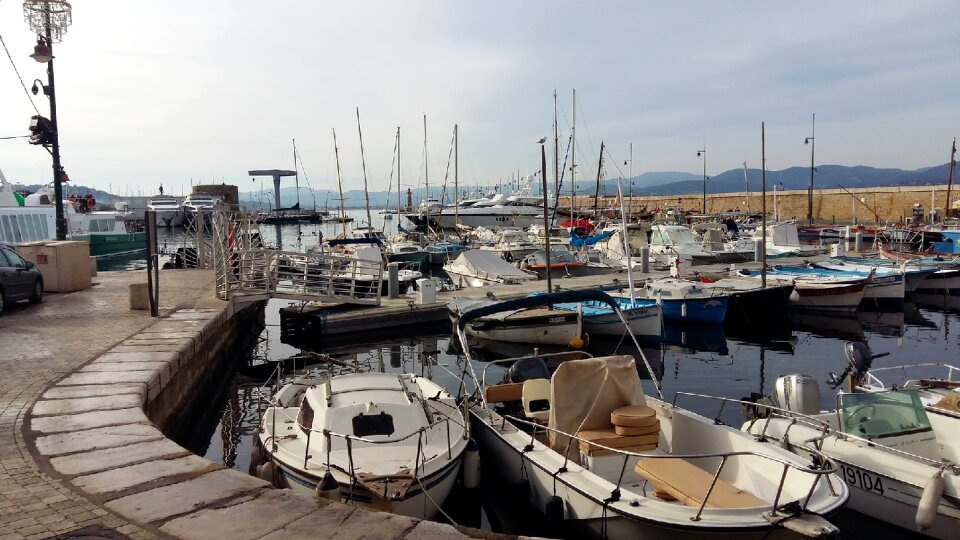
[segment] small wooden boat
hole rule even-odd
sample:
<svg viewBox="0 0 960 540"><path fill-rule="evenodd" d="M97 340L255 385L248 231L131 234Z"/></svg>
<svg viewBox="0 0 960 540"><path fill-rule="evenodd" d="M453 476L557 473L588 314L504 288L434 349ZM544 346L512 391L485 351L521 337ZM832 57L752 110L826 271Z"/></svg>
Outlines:
<svg viewBox="0 0 960 540"><path fill-rule="evenodd" d="M726 316L730 296L719 290L714 290L700 283L674 278L661 278L648 281L643 289L637 290L643 292L646 298L655 300L661 305L664 319L674 321L696 322L714 324L722 324Z"/></svg>
<svg viewBox="0 0 960 540"><path fill-rule="evenodd" d="M490 307L496 305L497 301L456 298L447 304L451 319L455 325L466 313L471 313L472 322L466 328L467 334L478 338L503 342L526 343L540 345L567 345L583 336L583 329L580 314L575 306L571 308L566 304L511 310L491 310Z"/></svg>
<svg viewBox="0 0 960 540"><path fill-rule="evenodd" d="M473 287L481 287L494 284L514 284L537 280L537 275L521 270L503 260L493 252L477 249L473 249L461 253L453 260L444 265L443 269L455 284Z"/></svg>
<svg viewBox="0 0 960 540"><path fill-rule="evenodd" d="M452 396L439 385L415 374L357 373L323 379L293 381L276 392L261 417L256 442L263 463L257 466L259 476L279 487L286 487L303 493L424 519L431 519L450 493L460 469L461 458L468 441L463 416Z"/></svg>

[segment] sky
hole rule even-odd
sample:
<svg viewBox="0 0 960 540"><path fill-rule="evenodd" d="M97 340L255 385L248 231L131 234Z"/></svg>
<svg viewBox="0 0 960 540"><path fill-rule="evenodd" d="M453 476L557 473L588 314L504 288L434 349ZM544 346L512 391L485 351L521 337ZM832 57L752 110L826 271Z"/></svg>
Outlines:
<svg viewBox="0 0 960 540"><path fill-rule="evenodd" d="M402 184L415 187L424 183L424 114L426 118L427 175L432 186L454 178L449 156L454 124L459 125L459 182L486 185L540 169L539 138L548 137L548 163L552 163L553 95L557 91L561 155L565 152L573 118L572 90L576 89L577 178L595 178L601 140L607 147L605 177L656 171L702 172L704 143L708 176L747 165L761 166L761 122L765 122L768 170L810 165L811 114L816 112L816 163L914 169L948 162L951 140L960 132L960 25L956 24L956 3L941 1L676 1L398 1L73 0L73 23L54 48L57 101L63 164L74 183L128 195L189 192L191 183L234 183L243 191L260 189L247 170L294 167L293 140L300 158L300 184L320 189L337 188L334 128L345 190L363 188L363 175L357 119L359 109L370 190L396 189L394 147L398 126L401 132ZM0 59L0 137L25 135L35 106L46 117L50 106L42 93L30 102L5 53ZM35 78L46 81L45 67L30 58L36 38L24 20L20 0L0 0L0 33L28 89ZM51 181L50 154L21 138L0 140L0 167L11 181L32 184Z"/></svg>

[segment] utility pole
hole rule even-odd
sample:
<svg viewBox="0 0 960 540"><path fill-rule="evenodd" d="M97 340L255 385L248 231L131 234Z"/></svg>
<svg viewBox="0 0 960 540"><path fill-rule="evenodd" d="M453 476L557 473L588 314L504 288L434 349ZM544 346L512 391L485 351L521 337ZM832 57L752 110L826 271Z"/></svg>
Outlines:
<svg viewBox="0 0 960 540"><path fill-rule="evenodd" d="M810 178L808 189L808 205L807 218L810 226L813 224L813 191L815 167L815 113L812 113L812 131L810 137L805 138L805 144L811 144L811 155Z"/></svg>

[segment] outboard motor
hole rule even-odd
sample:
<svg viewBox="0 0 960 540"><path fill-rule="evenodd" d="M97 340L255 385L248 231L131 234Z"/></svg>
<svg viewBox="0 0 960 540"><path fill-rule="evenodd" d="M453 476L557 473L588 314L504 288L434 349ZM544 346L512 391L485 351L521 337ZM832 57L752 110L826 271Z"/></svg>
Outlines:
<svg viewBox="0 0 960 540"><path fill-rule="evenodd" d="M755 405L744 405L744 414L748 420L752 420L769 417L770 412L769 406L805 415L814 415L820 413L820 393L817 381L809 375L794 374L779 377L776 381L773 393L767 397L753 392L750 397L743 398L744 401L755 403Z"/></svg>
<svg viewBox="0 0 960 540"><path fill-rule="evenodd" d="M847 365L842 373L838 376L832 373L828 382L835 389L839 387L845 379L850 378L849 390L851 391L855 388L863 383L867 373L872 366L872 361L877 358L886 356L890 353L882 353L874 355L867 344L860 342L846 342L844 348L844 350L847 361Z"/></svg>
<svg viewBox="0 0 960 540"><path fill-rule="evenodd" d="M543 359L538 357L521 358L513 363L510 367L507 375L510 382L516 383L523 382L527 380L543 378L544 379L550 379L550 373Z"/></svg>
<svg viewBox="0 0 960 540"><path fill-rule="evenodd" d="M780 377L776 380L773 400L777 406L786 410L806 415L817 415L820 411L820 394L818 382L810 375L794 374Z"/></svg>

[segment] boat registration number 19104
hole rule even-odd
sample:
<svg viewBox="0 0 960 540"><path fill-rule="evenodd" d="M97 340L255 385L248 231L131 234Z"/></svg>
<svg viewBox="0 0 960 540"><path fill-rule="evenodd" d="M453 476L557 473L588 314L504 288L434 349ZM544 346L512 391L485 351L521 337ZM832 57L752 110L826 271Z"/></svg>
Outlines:
<svg viewBox="0 0 960 540"><path fill-rule="evenodd" d="M841 464L842 475L845 481L849 486L858 488L864 490L874 492L882 496L884 495L884 489L881 477L873 475L860 469Z"/></svg>

